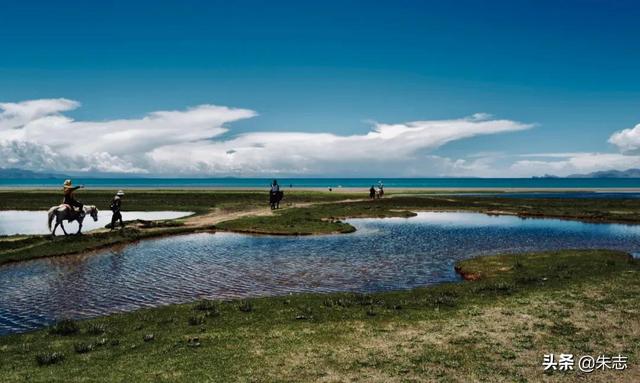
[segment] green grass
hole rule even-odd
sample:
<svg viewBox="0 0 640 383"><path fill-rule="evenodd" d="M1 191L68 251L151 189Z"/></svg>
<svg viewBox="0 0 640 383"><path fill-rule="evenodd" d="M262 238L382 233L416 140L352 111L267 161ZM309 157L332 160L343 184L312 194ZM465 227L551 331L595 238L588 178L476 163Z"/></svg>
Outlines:
<svg viewBox="0 0 640 383"><path fill-rule="evenodd" d="M598 222L640 223L640 200L572 199L551 198L547 199L519 199L494 196L484 197L459 195L455 196L404 194L378 200L358 200L366 197L366 193L356 194L285 190L285 198L280 209L270 216L250 216L224 222L208 227L181 227L182 219L148 229L142 228L131 228L125 232L105 233L93 233L85 236L52 239L47 236L26 236L0 237L0 264L35 258L76 253L163 235L172 235L212 229L261 234L300 235L342 233L354 232L355 228L343 221L347 218L368 217L408 217L421 210L466 211L520 215L524 217L551 217ZM241 212L266 207L268 193L251 191L162 191L134 190L126 193L124 208L128 210L168 210L191 211L200 214L216 211L223 213ZM55 191L0 191L0 209L44 209L59 202L59 193ZM96 203L100 209L106 209L113 192L101 191L84 191L78 195L85 203ZM305 207L290 207L297 204L310 205Z"/></svg>
<svg viewBox="0 0 640 383"><path fill-rule="evenodd" d="M467 211L499 214L511 214L523 217L542 217L570 219L594 222L640 223L640 200L596 200L551 198L547 199L521 199L496 197L458 196L399 195L379 200L352 201L347 203L335 202L327 202L303 208L280 210L273 216L246 217L216 225L219 229L232 231L271 234L293 234L298 235L340 233L353 232L354 228L342 221L346 218L387 217L411 217L414 211Z"/></svg>
<svg viewBox="0 0 640 383"><path fill-rule="evenodd" d="M459 272L478 281L446 284L413 290L364 295L358 294L300 295L224 302L208 301L150 309L79 322L62 321L52 328L26 334L0 337L0 380L4 382L106 381L177 382L204 381L441 381L445 382L492 381L574 381L577 373L542 375L540 364L544 353L609 354L621 353L630 357L630 370L623 372L596 373L579 377L586 381L640 381L637 362L640 337L640 283L638 262L619 252L604 251L577 251L485 257L458 263ZM367 197L357 194L285 191L284 207L271 216L251 216L223 222L213 227L185 227L178 221L150 229L132 227L112 233L95 233L78 237L14 236L0 238L0 263L79 252L164 235L182 234L205 228L269 234L319 234L352 232L354 228L343 220L354 217L408 217L421 210L466 211L515 214L524 217L551 217L599 222L639 223L640 200L534 199L416 194L398 195L376 201L339 201ZM203 214L211 211L238 212L266 206L267 193L248 191L133 191L127 192L124 207L129 210L182 210ZM0 209L45 209L60 202L59 193L50 191L0 191ZM113 191L82 191L78 198L106 210ZM289 207L293 204L313 204L306 207Z"/></svg>
<svg viewBox="0 0 640 383"><path fill-rule="evenodd" d="M214 227L182 227L181 220L173 220L156 225L150 230L130 227L123 231L92 233L81 236L58 237L52 238L47 235L15 236L0 236L0 264L37 258L77 253L159 236L182 234L204 229L213 231ZM192 211L199 215L215 210L223 212L234 212L247 210L268 206L268 194L264 192L242 191L227 192L215 191L134 191L127 192L122 206L127 210L147 211L160 210ZM0 210L40 210L47 209L60 201L59 193L55 191L0 191ZM286 199L281 206L302 203L322 203L341 200L355 196L345 194L297 191L285 191ZM97 204L99 209L107 210L114 192L101 191L82 191L77 195L83 202ZM106 210L99 214L111 214Z"/></svg>
<svg viewBox="0 0 640 383"><path fill-rule="evenodd" d="M578 372L543 374L541 364L544 353L607 354L622 353L630 358L630 369L623 372L601 372L580 376L585 381L637 381L639 374L636 361L640 350L640 266L625 253L602 251L565 251L514 256L510 255L478 258L462 262L458 266L463 272L481 275L479 281L445 284L412 290L370 294L313 294L219 302L204 301L182 305L174 305L77 322L78 331L61 335L46 329L30 333L0 337L0 374L6 382L118 382L122 381L153 382L231 381L282 382L319 381L432 381L455 382L484 381L576 381Z"/></svg>
<svg viewBox="0 0 640 383"><path fill-rule="evenodd" d="M640 201L636 199L616 199L508 198L493 196L437 195L404 193L377 201L366 201L342 204L337 207L323 207L328 215L322 213L326 218L332 214L342 218L356 214L371 214L371 216L387 216L390 209L415 209L493 211L503 211L530 217L547 216L605 222L640 223ZM148 211L157 210L171 210L203 212L216 208L232 211L238 211L267 205L268 197L267 192L248 191L164 190L128 190L122 205L128 210ZM60 203L62 194L58 191L42 190L40 191L0 191L0 210L43 210ZM367 193L336 193L308 191L285 191L284 208L289 204L304 203L326 203L367 197ZM88 204L93 204L102 210L106 210L116 190L81 190L78 194L78 198Z"/></svg>
<svg viewBox="0 0 640 383"><path fill-rule="evenodd" d="M243 210L251 207L264 206L268 205L268 193L253 191L218 191L196 190L132 190L126 192L123 202L123 209L140 211L169 210L201 212L205 212L213 208L218 208L230 210ZM0 191L0 210L45 210L62 202L62 191L45 190L29 191ZM334 201L354 197L348 194L329 193L308 191L284 191L287 203ZM86 204L96 205L100 210L107 210L114 195L117 190L88 190L82 189L76 192L77 198Z"/></svg>
<svg viewBox="0 0 640 383"><path fill-rule="evenodd" d="M303 208L299 208L276 211L273 216L257 216L245 217L220 223L215 227L222 230L240 232L262 234L287 235L309 235L316 234L349 233L355 231L354 227L346 223L342 222L340 218L335 217L329 212L334 205ZM347 207L347 204L340 204L336 210Z"/></svg>
<svg viewBox="0 0 640 383"><path fill-rule="evenodd" d="M6 246L5 242L11 243L13 241L0 240L0 260L0 264L15 262L38 258L80 253L88 251L116 245L129 243L144 239L154 238L167 235L176 235L190 233L195 231L191 228L178 227L169 227L153 231L147 231L132 227L128 227L123 230L118 230L111 232L104 232L94 233L77 236L61 236L53 237L44 235L38 236L30 236L28 239L18 240L23 246L5 249L13 245Z"/></svg>

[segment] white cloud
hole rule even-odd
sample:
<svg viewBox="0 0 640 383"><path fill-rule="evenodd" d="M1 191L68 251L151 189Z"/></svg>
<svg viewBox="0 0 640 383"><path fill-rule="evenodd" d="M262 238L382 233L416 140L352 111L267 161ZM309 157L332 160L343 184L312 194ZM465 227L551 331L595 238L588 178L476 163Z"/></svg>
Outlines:
<svg viewBox="0 0 640 383"><path fill-rule="evenodd" d="M76 121L61 113L77 108L80 103L65 99L49 99L10 103L0 103L0 167L16 166L36 170L124 172L144 173L148 171L147 153L157 148L190 142L204 141L226 132L225 123L255 116L255 112L244 109L234 109L210 105L203 105L183 111L163 111L151 113L140 119L126 119L97 122L87 121Z"/></svg>
<svg viewBox="0 0 640 383"><path fill-rule="evenodd" d="M140 168L127 161L105 152L95 153L88 155L66 155L55 151L48 146L30 142L13 140L9 141L0 141L0 168L19 168L35 170L74 171L114 172L129 173L147 173L146 169Z"/></svg>
<svg viewBox="0 0 640 383"><path fill-rule="evenodd" d="M488 169L486 160L478 159L473 161L453 160L424 153L453 141L475 136L531 129L532 125L509 120L492 119L491 115L479 113L467 118L447 120L419 121L396 124L375 123L371 131L362 135L340 135L332 133L276 132L247 133L226 139L220 137L230 129L225 124L256 116L255 111L211 105L202 105L182 111L165 111L153 112L142 118L101 121L76 121L63 113L79 106L79 102L63 99L52 99L0 104L0 166L16 166L37 170L80 170L146 172L157 174L241 175L296 174L332 174L357 175L386 173L401 175L448 175Z"/></svg>
<svg viewBox="0 0 640 383"><path fill-rule="evenodd" d="M630 128L626 129L616 132L609 138L608 142L613 144L617 146L621 151L626 153L629 152L637 153L640 149L640 124L637 124L634 128Z"/></svg>
<svg viewBox="0 0 640 383"><path fill-rule="evenodd" d="M22 139L63 150L67 153L86 155L105 152L115 155L130 155L137 156L159 147L191 142L202 141L221 135L228 130L222 126L226 123L256 116L255 112L243 109L233 109L211 105L202 105L183 111L166 111L154 112L140 119L127 119L98 122L78 121L56 113L38 117L25 123L20 129L12 129L14 138L18 132L23 134Z"/></svg>
<svg viewBox="0 0 640 383"><path fill-rule="evenodd" d="M376 124L373 130L366 134L345 136L328 133L273 132L244 134L232 139L221 141L200 141L155 149L149 154L156 164L177 171L176 165L182 168L187 167L186 172L225 173L223 172L251 175L263 173L318 174L367 174L392 169L398 174L407 174L406 165L422 165L421 175L433 175L439 171L429 161L430 157L422 157L419 152L437 148L449 142L474 136L527 129L531 125L505 120L480 121L470 118L457 120L421 121L399 124ZM188 161L184 161L183 153L189 153Z"/></svg>
<svg viewBox="0 0 640 383"><path fill-rule="evenodd" d="M552 160L520 160L511 165L509 169L509 173L516 177L527 177L536 175L551 174L559 176L565 176L573 174L582 174L606 170L623 170L640 167L640 156L620 154L621 153L551 153L547 154L538 154L530 157L544 157L555 158Z"/></svg>
<svg viewBox="0 0 640 383"><path fill-rule="evenodd" d="M515 176L527 177L535 175L550 174L565 176L573 174L582 174L610 170L626 170L632 168L640 168L640 145L640 123L633 128L621 130L612 134L608 141L618 147L621 153L568 152L562 153L542 153L522 154L518 156L525 159L514 162L509 168L509 172Z"/></svg>
<svg viewBox="0 0 640 383"><path fill-rule="evenodd" d="M58 114L58 113L75 109L80 105L78 102L62 98L58 99L43 99L20 102L21 103L0 103L0 132L23 127L24 124L46 116Z"/></svg>
<svg viewBox="0 0 640 383"><path fill-rule="evenodd" d="M578 156L586 153L582 152L560 152L552 153L554 152L550 153L537 153L521 154L517 156L519 157L534 158L568 158Z"/></svg>

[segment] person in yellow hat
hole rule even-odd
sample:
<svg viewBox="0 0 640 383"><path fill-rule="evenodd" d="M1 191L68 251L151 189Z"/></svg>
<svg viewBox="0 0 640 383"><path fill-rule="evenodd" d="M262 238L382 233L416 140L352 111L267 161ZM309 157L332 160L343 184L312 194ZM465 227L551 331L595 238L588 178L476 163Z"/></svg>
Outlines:
<svg viewBox="0 0 640 383"><path fill-rule="evenodd" d="M78 209L80 215L84 215L83 204L79 201L75 199L74 192L79 189L84 188L84 185L80 185L74 187L71 180L65 180L63 186L63 191L64 195L63 204L67 204L73 207Z"/></svg>

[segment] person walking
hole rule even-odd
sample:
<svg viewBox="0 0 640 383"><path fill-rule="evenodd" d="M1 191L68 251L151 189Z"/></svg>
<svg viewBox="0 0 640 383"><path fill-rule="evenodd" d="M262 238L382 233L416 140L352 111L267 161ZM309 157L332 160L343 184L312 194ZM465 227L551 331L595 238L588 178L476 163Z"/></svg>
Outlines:
<svg viewBox="0 0 640 383"><path fill-rule="evenodd" d="M371 199L375 199L376 190L375 189L374 185L371 185L370 189L369 190L369 198Z"/></svg>
<svg viewBox="0 0 640 383"><path fill-rule="evenodd" d="M122 197L124 196L124 192L121 190L119 190L114 197L111 203L110 208L113 213L111 221L111 230L115 229L116 222L119 221L121 229L125 226L122 218L121 211Z"/></svg>

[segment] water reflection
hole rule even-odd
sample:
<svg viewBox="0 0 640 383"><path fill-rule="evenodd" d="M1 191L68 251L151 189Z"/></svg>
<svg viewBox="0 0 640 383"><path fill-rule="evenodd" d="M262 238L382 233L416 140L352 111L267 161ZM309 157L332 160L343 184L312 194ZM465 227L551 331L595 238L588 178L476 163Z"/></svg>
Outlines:
<svg viewBox="0 0 640 383"><path fill-rule="evenodd" d="M47 225L47 211L0 211L0 235L29 234L48 234L49 232ZM133 220L137 219L148 220L161 220L181 218L193 214L189 212L161 211L149 211L145 212L139 211L122 211L123 220ZM98 216L99 220L95 223L91 217L87 217L83 223L83 231L102 228L111 221L111 211L101 211ZM64 223L67 232L71 233L75 233L78 228L77 222L68 223ZM58 234L62 234L62 230L58 229Z"/></svg>
<svg viewBox="0 0 640 383"><path fill-rule="evenodd" d="M216 298L230 298L265 295L279 295L296 292L373 291L409 288L458 279L452 267L457 260L484 254L570 248L608 248L640 252L640 227L611 224L594 224L557 220L525 219L509 216L489 216L471 213L421 213L415 218L367 219L350 220L359 230L354 234L314 237L285 237L249 236L229 233L195 234L141 242L116 250L102 251L92 255L59 257L0 266L0 334L36 328L61 317L88 317L152 306L190 301L201 297Z"/></svg>

